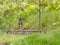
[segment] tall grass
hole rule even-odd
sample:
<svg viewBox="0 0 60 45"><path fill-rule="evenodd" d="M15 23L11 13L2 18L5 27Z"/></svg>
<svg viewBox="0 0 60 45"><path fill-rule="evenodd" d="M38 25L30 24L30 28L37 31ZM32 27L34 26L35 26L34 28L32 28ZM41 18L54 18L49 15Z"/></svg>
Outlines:
<svg viewBox="0 0 60 45"><path fill-rule="evenodd" d="M22 41L22 45L60 45L59 41L60 43L60 32L53 31L55 32L51 32L47 34L34 34L30 35L23 40Z"/></svg>
<svg viewBox="0 0 60 45"><path fill-rule="evenodd" d="M53 31L48 31L46 34L42 33L33 34L25 35L17 35L5 34L1 33L0 36L0 44L4 44L3 43L5 44L6 43L10 45L60 45L60 32L55 30Z"/></svg>

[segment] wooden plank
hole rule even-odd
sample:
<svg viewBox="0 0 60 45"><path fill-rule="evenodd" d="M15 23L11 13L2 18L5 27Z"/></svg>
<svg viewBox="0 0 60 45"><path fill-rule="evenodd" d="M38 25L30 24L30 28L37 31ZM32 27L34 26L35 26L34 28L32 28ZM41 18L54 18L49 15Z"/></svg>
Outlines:
<svg viewBox="0 0 60 45"><path fill-rule="evenodd" d="M36 30L8 30L3 32L6 32L4 33L13 34L27 34L36 33L40 33L42 31Z"/></svg>

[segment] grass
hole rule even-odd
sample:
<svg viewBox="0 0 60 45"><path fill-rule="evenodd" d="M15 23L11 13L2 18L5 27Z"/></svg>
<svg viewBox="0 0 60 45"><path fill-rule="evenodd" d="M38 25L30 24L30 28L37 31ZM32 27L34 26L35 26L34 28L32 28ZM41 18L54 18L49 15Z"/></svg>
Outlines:
<svg viewBox="0 0 60 45"><path fill-rule="evenodd" d="M18 35L10 34L6 34L0 33L0 44L6 43L10 45L60 45L59 41L60 43L60 34L59 30L49 30L49 32L48 30L46 34L43 33L39 34L41 33L37 34L39 33L35 34L25 35Z"/></svg>
<svg viewBox="0 0 60 45"><path fill-rule="evenodd" d="M26 36L21 35L17 35L11 34L6 34L0 33L0 44L1 44L5 43L3 44L8 43L10 45L10 44L15 45L17 42L18 44L18 40L20 44L21 40Z"/></svg>
<svg viewBox="0 0 60 45"><path fill-rule="evenodd" d="M60 32L53 31L51 32L50 32L46 34L34 34L30 35L27 37L21 42L23 42L22 45L60 45L59 41L60 43Z"/></svg>

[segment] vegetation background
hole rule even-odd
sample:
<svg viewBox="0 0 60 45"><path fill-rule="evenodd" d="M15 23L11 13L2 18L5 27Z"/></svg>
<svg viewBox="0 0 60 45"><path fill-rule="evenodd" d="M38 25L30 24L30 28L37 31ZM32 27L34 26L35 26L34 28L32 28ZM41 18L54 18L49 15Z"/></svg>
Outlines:
<svg viewBox="0 0 60 45"><path fill-rule="evenodd" d="M0 30L14 30L19 29L18 24L18 22L19 18L23 18L24 20L23 21L23 25L22 29L27 28L31 30L34 29L39 29L39 24L38 26L39 20L38 22L39 18L38 20L39 5L39 0L0 0ZM41 19L40 24L41 24L43 29L46 29L44 28L49 29L56 27L56 26L60 26L60 1L58 0L42 0L41 2L40 0L40 5L41 9L40 7L41 14L40 21Z"/></svg>
<svg viewBox="0 0 60 45"><path fill-rule="evenodd" d="M39 4L39 0L0 0L0 45L60 45L60 0L40 0L40 5ZM40 13L40 24L42 27L42 31L47 32L45 33L33 34L27 35L29 34L25 35L19 35L15 34L17 35L11 34L13 35L9 34L6 34L1 32L1 31L10 30L18 30L19 28L18 22L20 18L24 19L23 22L23 27L20 29L24 30L23 29L35 30L39 30L40 29L39 24L39 17L38 19L39 15L38 17L39 10L39 8L41 12ZM40 8L38 7L40 6Z"/></svg>

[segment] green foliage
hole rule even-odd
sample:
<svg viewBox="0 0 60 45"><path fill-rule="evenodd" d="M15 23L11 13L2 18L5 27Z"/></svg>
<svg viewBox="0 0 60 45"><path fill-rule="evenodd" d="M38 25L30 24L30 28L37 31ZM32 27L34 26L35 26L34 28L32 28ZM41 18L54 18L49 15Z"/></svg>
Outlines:
<svg viewBox="0 0 60 45"><path fill-rule="evenodd" d="M5 30L9 30L10 28L10 30L14 29L18 29L18 22L19 18L24 18L25 19L24 23L25 21L24 25L26 25L27 21L26 23L28 16L33 15L37 13L37 8L39 8L35 5L31 5L24 2L21 2L20 4L11 0L9 1L4 0L3 2L2 0L3 4L1 4L2 9L1 7L0 11L1 9L1 15L2 19L0 19L1 25L0 24L1 28L0 29L3 30L1 29ZM26 26L23 26L24 29ZM4 3L5 3L5 4L4 5ZM3 10L3 11L2 12L2 10ZM35 11L34 12L34 10L35 10ZM3 21L3 19L4 19L4 20Z"/></svg>
<svg viewBox="0 0 60 45"><path fill-rule="evenodd" d="M22 29L26 28L31 29L38 29L39 28L38 25L38 10L39 4L38 6L39 2L38 4L39 0L35 1L37 0L1 0L3 1L0 0L0 29L3 30L10 30L8 29L12 30L15 29L19 29L18 24L19 17L20 18L26 19L23 21L23 25ZM46 26L48 29L49 25L53 25L53 23L59 22L60 18L59 19L60 15L59 17L60 12L59 14L60 10L59 12L60 8L60 2L59 4L60 1L58 0L51 0L53 1L49 0L50 1L46 0L42 0L41 2L40 0L40 5L41 9L40 7L41 13L41 22L43 23L41 23L44 29ZM49 21L50 21L50 22L49 23ZM59 24L60 26L60 23ZM56 23L56 25L57 25L57 24ZM44 27L44 25L45 25L45 26Z"/></svg>

